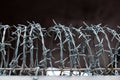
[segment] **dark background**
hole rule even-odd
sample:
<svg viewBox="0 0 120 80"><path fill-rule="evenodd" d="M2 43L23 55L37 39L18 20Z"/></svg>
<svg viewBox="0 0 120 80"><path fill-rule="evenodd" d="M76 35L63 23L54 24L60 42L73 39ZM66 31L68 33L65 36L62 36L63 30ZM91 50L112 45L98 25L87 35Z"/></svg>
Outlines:
<svg viewBox="0 0 120 80"><path fill-rule="evenodd" d="M84 21L89 24L96 24L103 23L104 26L106 24L112 26L120 25L120 0L3 0L1 1L0 2L0 21L2 24L17 25L18 23L20 24L24 24L28 23L25 21L34 21L39 23L44 27L48 27L54 25L52 19L54 19L58 24L58 22L65 25L74 24L72 25L78 26L82 25L82 21Z"/></svg>

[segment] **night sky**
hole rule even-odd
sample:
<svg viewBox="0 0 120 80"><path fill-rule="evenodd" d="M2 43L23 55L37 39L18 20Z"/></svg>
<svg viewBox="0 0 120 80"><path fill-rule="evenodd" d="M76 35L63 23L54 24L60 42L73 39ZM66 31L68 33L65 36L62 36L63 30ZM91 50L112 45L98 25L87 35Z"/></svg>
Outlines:
<svg viewBox="0 0 120 80"><path fill-rule="evenodd" d="M89 24L96 24L103 23L104 26L106 24L112 26L120 25L120 0L3 0L1 1L0 2L0 21L2 24L17 25L18 23L21 24L26 24L28 20L29 21L31 22L34 21L39 23L44 27L49 27L53 25L54 25L52 19L53 19L58 23L60 23L66 25L72 24L76 26L77 26L81 25L83 21L84 21Z"/></svg>

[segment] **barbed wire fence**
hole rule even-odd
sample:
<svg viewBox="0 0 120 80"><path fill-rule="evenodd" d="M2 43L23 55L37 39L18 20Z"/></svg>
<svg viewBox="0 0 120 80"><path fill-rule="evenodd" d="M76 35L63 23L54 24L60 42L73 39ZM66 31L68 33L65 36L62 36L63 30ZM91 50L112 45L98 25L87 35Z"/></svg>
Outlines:
<svg viewBox="0 0 120 80"><path fill-rule="evenodd" d="M33 22L33 23L28 22L28 26L20 24L18 26L0 25L0 58L0 75L37 75L46 75L47 70L48 71L60 71L60 76L65 71L70 71L69 75L70 73L71 77L74 73L74 71L78 71L78 75L81 75L81 72L90 73L93 75L119 75L120 71L120 66L118 66L118 56L120 56L119 52L120 48L120 33L115 30L107 26L101 26L101 24L95 25L88 25L84 22L85 26L77 28L71 25L70 26L66 26L59 24L58 24L54 21L55 25L54 26L49 28L50 29L42 28L40 24L38 23ZM56 67L60 69L53 70L53 69L48 70L49 67L54 68L54 64L58 64ZM58 41L55 44L54 41ZM118 25L118 29L120 29Z"/></svg>

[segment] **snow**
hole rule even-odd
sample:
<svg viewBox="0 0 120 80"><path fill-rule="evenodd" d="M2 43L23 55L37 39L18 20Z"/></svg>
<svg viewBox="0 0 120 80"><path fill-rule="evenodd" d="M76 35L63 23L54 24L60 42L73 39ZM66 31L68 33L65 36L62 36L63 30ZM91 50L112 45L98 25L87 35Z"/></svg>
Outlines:
<svg viewBox="0 0 120 80"><path fill-rule="evenodd" d="M70 71L64 71L61 73L60 69L56 68L49 67L48 69L47 67L47 71L46 75L49 76L60 76L60 74L63 76L70 76ZM72 76L88 76L92 74L91 73L87 74L89 73L81 72L80 75L79 74L79 71L73 71Z"/></svg>

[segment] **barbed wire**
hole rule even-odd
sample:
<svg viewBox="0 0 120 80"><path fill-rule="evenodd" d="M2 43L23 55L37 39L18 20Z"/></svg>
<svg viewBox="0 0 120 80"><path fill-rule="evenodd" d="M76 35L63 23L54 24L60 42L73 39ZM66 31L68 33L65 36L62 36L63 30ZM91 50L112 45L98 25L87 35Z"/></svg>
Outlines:
<svg viewBox="0 0 120 80"><path fill-rule="evenodd" d="M28 25L24 25L20 24L17 26L12 27L8 25L4 25L0 24L0 40L1 38L0 45L0 60L0 75L13 75L11 74L18 75L37 75L46 74L47 69L48 67L52 67L52 68L58 64L57 67L61 69L61 74L64 70L68 69L70 70L70 74L72 74L72 70L75 69L79 71L79 74L82 70L83 71L87 73L92 73L92 75L101 75L108 74L119 75L120 71L119 72L118 60L117 56L120 56L119 52L120 48L120 33L106 26L102 28L101 24L95 25L87 25L84 21L85 27L81 27L77 28L73 26L66 26L59 24L58 24L54 21L55 25L54 26L49 28L50 29L42 28L40 24L38 23L33 22L33 23L28 22ZM48 45L56 45L49 49ZM44 73L40 73L40 69L45 72ZM59 43L54 43L55 40ZM49 43L53 42L52 44ZM54 54L54 59L53 57Z"/></svg>

